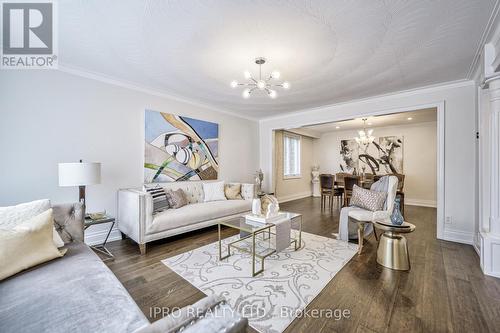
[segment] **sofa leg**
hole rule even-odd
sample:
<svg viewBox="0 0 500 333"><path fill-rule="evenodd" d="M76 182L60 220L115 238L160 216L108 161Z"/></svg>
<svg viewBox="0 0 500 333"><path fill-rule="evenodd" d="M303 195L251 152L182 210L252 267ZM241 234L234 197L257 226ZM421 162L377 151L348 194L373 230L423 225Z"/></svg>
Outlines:
<svg viewBox="0 0 500 333"><path fill-rule="evenodd" d="M121 238L122 240L126 239L127 236L122 232L120 232L121 234Z"/></svg>
<svg viewBox="0 0 500 333"><path fill-rule="evenodd" d="M145 243L143 244L139 244L139 247L141 255L147 254L146 253L146 245Z"/></svg>

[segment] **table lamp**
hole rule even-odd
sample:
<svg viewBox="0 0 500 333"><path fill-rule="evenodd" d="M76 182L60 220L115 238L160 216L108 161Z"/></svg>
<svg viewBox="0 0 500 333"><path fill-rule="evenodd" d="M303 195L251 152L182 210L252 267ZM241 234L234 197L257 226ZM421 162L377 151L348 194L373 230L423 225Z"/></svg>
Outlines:
<svg viewBox="0 0 500 333"><path fill-rule="evenodd" d="M58 163L59 186L79 186L79 201L85 206L85 186L90 185L99 184L101 181L101 163L84 163L81 159L79 163Z"/></svg>

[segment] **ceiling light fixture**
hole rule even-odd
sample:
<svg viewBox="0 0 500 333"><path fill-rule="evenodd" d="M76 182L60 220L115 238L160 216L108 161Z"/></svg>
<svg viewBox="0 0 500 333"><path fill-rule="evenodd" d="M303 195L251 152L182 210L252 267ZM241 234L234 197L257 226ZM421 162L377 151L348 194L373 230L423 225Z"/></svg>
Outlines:
<svg viewBox="0 0 500 333"><path fill-rule="evenodd" d="M372 136L373 130L373 129L366 130L366 122L367 118L363 118L363 130L358 131L358 135L360 136L355 138L355 139L358 144L368 145L369 144L373 142L375 138Z"/></svg>
<svg viewBox="0 0 500 333"><path fill-rule="evenodd" d="M406 118L409 120L410 120L414 119L411 117Z"/></svg>
<svg viewBox="0 0 500 333"><path fill-rule="evenodd" d="M250 81L246 83L241 83L235 80L230 83L230 87L235 88L241 86L247 87L242 91L242 96L246 99L250 97L255 90L259 90L265 92L270 98L275 99L277 96L277 91L272 88L279 87L285 89L290 89L290 83L286 81L280 83L276 83L271 80L278 80L281 76L280 72L276 71L272 71L267 77L262 78L262 65L266 62L266 58L260 57L256 58L255 62L259 67L259 73L258 78L254 78L249 71L244 71L244 78Z"/></svg>
<svg viewBox="0 0 500 333"><path fill-rule="evenodd" d="M334 128L339 129L340 129L340 126L337 126Z"/></svg>

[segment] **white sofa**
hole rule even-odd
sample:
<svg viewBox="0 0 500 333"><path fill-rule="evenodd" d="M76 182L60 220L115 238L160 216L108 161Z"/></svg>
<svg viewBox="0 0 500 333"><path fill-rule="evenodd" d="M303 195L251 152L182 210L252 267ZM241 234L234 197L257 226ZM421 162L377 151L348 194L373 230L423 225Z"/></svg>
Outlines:
<svg viewBox="0 0 500 333"><path fill-rule="evenodd" d="M251 211L252 200L255 196L255 189L254 184L242 183L241 189L243 200L228 200L204 202L203 183L208 181L188 181L182 182L151 184L146 186L160 186L167 190L173 190L182 189L186 194L188 201L188 205L177 209L170 209L153 215L153 205L151 195L142 189L120 189L118 195L118 227L120 231L138 243L142 255L146 252L146 243L175 235L210 226L222 221L232 219L240 215Z"/></svg>

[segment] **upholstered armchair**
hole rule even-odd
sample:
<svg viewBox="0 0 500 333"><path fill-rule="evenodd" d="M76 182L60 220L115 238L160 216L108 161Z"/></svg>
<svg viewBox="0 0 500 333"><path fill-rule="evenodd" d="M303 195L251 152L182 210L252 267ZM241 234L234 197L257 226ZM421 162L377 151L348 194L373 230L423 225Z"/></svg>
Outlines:
<svg viewBox="0 0 500 333"><path fill-rule="evenodd" d="M378 211L371 211L361 208L350 206L352 207L344 207L341 212L340 224L339 229L340 238L346 240L356 238L356 228L357 230L358 245L359 243L358 253L361 253L363 245L363 240L364 236L369 234L373 231L376 238L378 241L378 237L372 223L378 220L382 220L390 217L392 213L398 185L398 178L394 176L389 176L386 200L384 206L384 210ZM374 190L375 186L373 184L371 189Z"/></svg>

